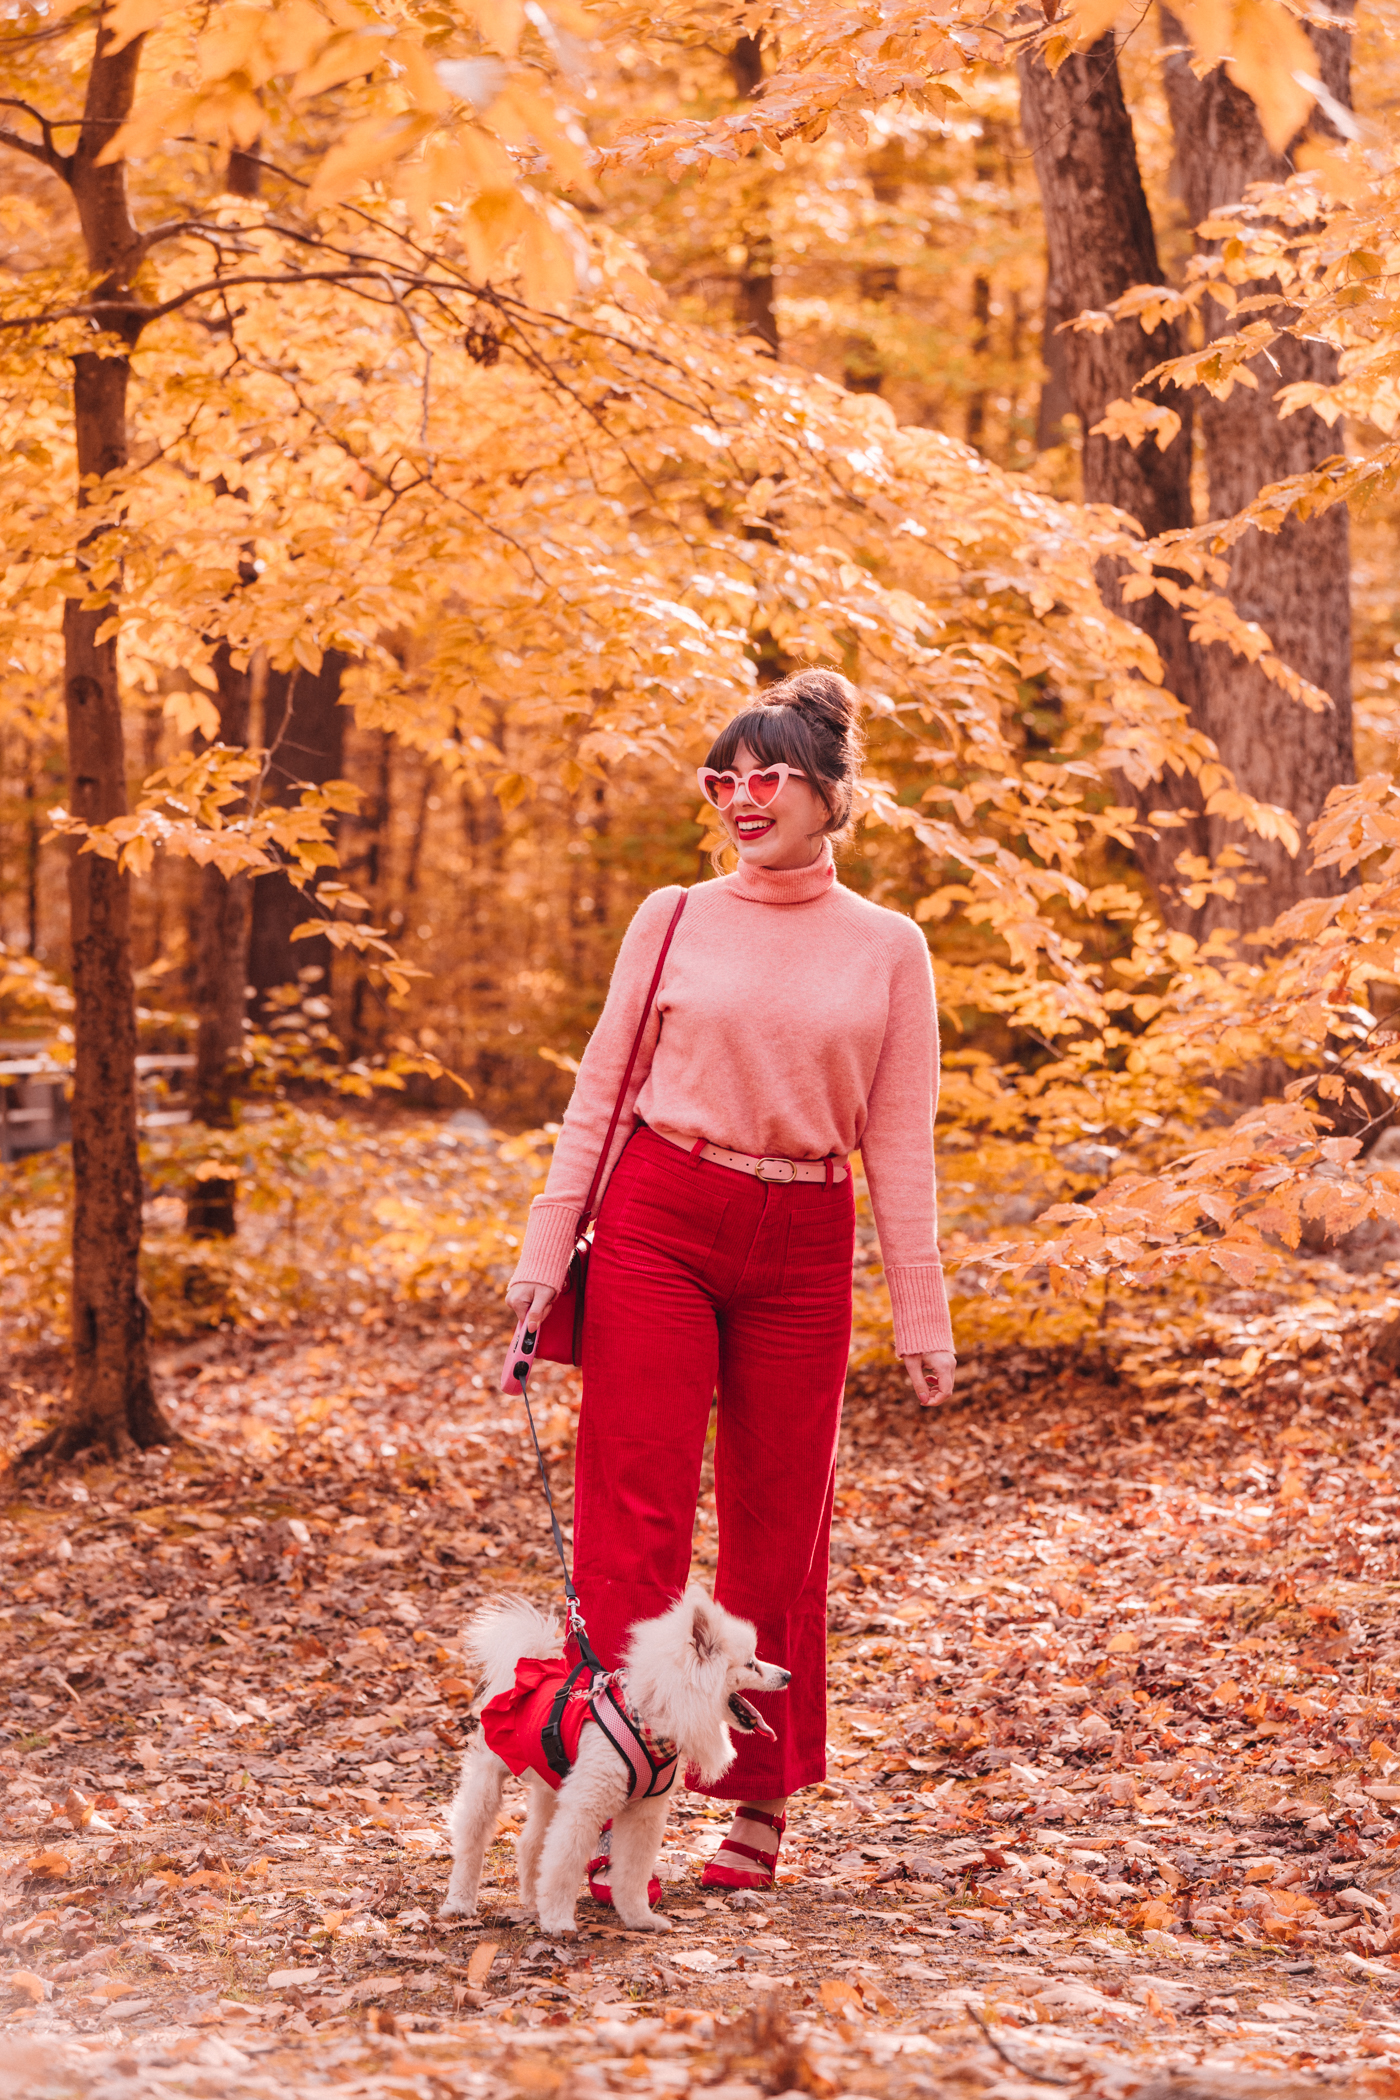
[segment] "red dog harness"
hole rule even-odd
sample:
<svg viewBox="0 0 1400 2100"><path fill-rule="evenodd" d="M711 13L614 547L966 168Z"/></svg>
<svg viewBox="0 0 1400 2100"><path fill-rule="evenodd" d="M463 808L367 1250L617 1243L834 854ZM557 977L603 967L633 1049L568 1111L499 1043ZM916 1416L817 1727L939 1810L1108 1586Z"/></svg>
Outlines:
<svg viewBox="0 0 1400 2100"><path fill-rule="evenodd" d="M677 1745L652 1735L626 1697L624 1672L593 1677L586 1664L567 1655L553 1659L526 1657L517 1662L514 1686L488 1702L481 1715L485 1743L517 1777L532 1770L556 1791L576 1763L584 1725L595 1722L620 1755L628 1774L628 1799L644 1799L668 1793L675 1780L678 1761Z"/></svg>

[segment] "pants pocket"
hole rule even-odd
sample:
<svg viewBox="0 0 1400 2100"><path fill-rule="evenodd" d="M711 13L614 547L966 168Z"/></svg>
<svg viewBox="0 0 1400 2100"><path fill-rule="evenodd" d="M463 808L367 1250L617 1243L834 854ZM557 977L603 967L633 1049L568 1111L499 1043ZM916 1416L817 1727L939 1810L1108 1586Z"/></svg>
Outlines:
<svg viewBox="0 0 1400 2100"><path fill-rule="evenodd" d="M595 1236L595 1249L608 1259L631 1267L669 1261L699 1272L709 1260L724 1230L730 1206L729 1195L708 1175L701 1175L683 1164L680 1173L639 1153L629 1165L615 1205L604 1202Z"/></svg>
<svg viewBox="0 0 1400 2100"><path fill-rule="evenodd" d="M844 1185L836 1190L813 1190L806 1199L790 1206L783 1272L783 1296L789 1300L814 1294L820 1296L849 1290L854 1252L854 1206Z"/></svg>

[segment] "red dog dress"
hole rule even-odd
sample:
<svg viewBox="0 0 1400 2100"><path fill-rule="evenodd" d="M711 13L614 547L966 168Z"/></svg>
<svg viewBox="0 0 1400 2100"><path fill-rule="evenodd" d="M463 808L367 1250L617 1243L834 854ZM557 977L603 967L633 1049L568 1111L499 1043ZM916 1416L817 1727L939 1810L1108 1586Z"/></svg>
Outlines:
<svg viewBox="0 0 1400 2100"><path fill-rule="evenodd" d="M576 1657L568 1653L556 1659L524 1657L517 1664L514 1686L488 1702L481 1715L485 1742L517 1778L530 1769L556 1791L577 1761L583 1729L590 1721L600 1726L628 1769L628 1799L656 1797L669 1791L677 1775L677 1745L652 1735L625 1696L625 1673L613 1672L594 1678Z"/></svg>

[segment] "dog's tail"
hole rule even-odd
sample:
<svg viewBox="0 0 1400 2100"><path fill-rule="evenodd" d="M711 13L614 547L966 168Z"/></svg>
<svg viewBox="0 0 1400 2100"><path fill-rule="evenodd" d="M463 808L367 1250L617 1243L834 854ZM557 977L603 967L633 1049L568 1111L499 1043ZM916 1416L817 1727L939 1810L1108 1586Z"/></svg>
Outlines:
<svg viewBox="0 0 1400 2100"><path fill-rule="evenodd" d="M562 1652L563 1640L562 1626L554 1615L541 1612L534 1604L520 1597L506 1597L479 1608L466 1623L463 1650L483 1681L478 1697L488 1699L513 1685L517 1661L526 1656L550 1659Z"/></svg>

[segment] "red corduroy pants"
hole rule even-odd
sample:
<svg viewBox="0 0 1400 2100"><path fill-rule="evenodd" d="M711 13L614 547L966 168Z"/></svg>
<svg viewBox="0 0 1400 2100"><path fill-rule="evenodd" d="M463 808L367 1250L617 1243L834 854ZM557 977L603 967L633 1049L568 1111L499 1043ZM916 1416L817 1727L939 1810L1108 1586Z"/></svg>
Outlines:
<svg viewBox="0 0 1400 2100"><path fill-rule="evenodd" d="M631 1139L606 1189L590 1259L582 1356L583 1398L577 1451L574 1526L575 1576L592 1643L610 1667L619 1661L631 1626L674 1603L688 1579L700 1476L712 1398L719 1392L715 1465L719 1547L715 1598L757 1627L759 1655L792 1671L787 1691L756 1698L779 1740L736 1736L737 1761L710 1793L727 1800L763 1800L787 1795L825 1776L826 1597L835 1457L850 1334L854 1213L852 1184L769 1184L689 1155L642 1127Z"/></svg>

